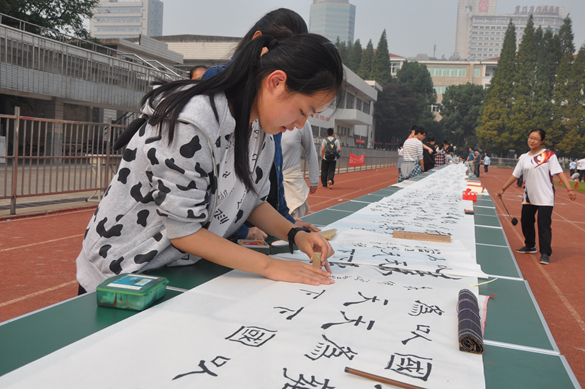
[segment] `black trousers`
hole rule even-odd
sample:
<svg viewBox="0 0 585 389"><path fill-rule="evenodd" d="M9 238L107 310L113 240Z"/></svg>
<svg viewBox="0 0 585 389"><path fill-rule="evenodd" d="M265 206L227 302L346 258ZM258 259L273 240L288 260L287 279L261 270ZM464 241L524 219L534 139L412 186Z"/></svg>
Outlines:
<svg viewBox="0 0 585 389"><path fill-rule="evenodd" d="M525 238L525 246L530 248L536 246L535 235L535 215L538 211L537 219L539 242L539 249L540 253L551 255L552 253L551 243L552 237L551 221L553 206L539 206L528 204L524 204L522 208L521 219L522 231Z"/></svg>
<svg viewBox="0 0 585 389"><path fill-rule="evenodd" d="M321 170L321 182L323 187L327 187L328 181L332 182L333 185L334 181L334 177L336 165L336 160L330 160L322 159Z"/></svg>
<svg viewBox="0 0 585 389"><path fill-rule="evenodd" d="M487 173L488 173L488 166L490 165L485 165L484 163L484 172Z"/></svg>
<svg viewBox="0 0 585 389"><path fill-rule="evenodd" d="M579 174L580 174L579 181L580 182L584 181L585 179L585 170L578 170Z"/></svg>

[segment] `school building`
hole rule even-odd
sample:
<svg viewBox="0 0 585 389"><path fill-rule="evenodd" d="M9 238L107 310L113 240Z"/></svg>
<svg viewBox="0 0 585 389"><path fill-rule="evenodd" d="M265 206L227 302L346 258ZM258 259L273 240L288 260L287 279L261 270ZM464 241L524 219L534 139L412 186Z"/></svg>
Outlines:
<svg viewBox="0 0 585 389"><path fill-rule="evenodd" d="M374 104L377 100L377 93L382 90L381 86L373 81L365 81L348 68L344 66L346 77L346 83L343 98L335 111L331 109L320 114L311 116L309 120L313 129L314 136L320 138L325 137L327 128L333 128L343 146L373 148L375 128L373 117L374 113ZM183 63L174 66L186 71L196 66L202 65L208 67L214 66L228 62L233 54L237 45L241 38L231 37L196 35L174 35L168 36L155 37L155 39L166 44L169 50L179 53L183 58Z"/></svg>
<svg viewBox="0 0 585 389"><path fill-rule="evenodd" d="M431 77L437 97L437 101L431 108L437 121L442 119L440 113L443 96L448 86L457 85L463 85L467 83L482 85L484 89L488 87L495 72L499 58L493 58L482 60L467 61L459 60L439 60L435 58L430 58L424 55L420 55L416 57L408 59L408 61L417 61L418 63L426 65ZM392 76L395 76L408 58L393 54L390 54Z"/></svg>

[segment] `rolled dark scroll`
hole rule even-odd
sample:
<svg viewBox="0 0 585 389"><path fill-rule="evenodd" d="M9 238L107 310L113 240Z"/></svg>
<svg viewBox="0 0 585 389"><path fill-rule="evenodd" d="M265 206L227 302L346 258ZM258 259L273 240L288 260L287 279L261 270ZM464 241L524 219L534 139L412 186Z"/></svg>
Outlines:
<svg viewBox="0 0 585 389"><path fill-rule="evenodd" d="M483 337L478 302L476 296L470 291L466 289L462 289L459 293L459 297L457 305L458 323L458 332L459 350L476 354L481 354L484 352Z"/></svg>

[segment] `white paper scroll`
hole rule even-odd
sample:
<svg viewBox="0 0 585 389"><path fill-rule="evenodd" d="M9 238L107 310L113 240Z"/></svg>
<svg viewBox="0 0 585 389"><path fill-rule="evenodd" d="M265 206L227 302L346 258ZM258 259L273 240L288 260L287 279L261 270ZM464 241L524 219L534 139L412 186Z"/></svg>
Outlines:
<svg viewBox="0 0 585 389"><path fill-rule="evenodd" d="M335 284L320 287L271 281L259 276L233 271L116 324L0 378L0 388L255 388L321 388L374 388L376 383L344 372L345 366L426 388L485 388L482 356L459 352L456 307L459 289L468 288L477 295L477 278L486 276L475 262L473 216L465 216L463 210L472 206L460 200L465 184L464 166L447 166L421 181L404 184L404 189L329 226L339 230L331 241L336 253L329 259ZM393 239L391 234L396 225L411 231L447 233L452 236L451 244ZM308 261L305 255L298 252L292 255L280 253L277 258Z"/></svg>
<svg viewBox="0 0 585 389"><path fill-rule="evenodd" d="M331 244L336 253L327 260L333 264L345 265L360 264L387 268L392 267L401 269L418 270L461 276L486 278L488 277L458 240L450 243L424 242L389 238L385 235L353 230L349 232L344 231L337 240L344 241L347 245L337 244L334 240ZM285 253L272 256L276 258L300 260L304 261L308 260L307 255L296 250L293 254Z"/></svg>
<svg viewBox="0 0 585 389"><path fill-rule="evenodd" d="M274 282L252 275L234 271L119 323L0 378L1 388L61 388L65 387L100 388L372 388L376 383L344 373L346 366L416 385L431 388L484 388L482 357L458 351L456 303L459 290L468 286L473 279L393 271L384 272L371 266L336 268L334 285L320 287Z"/></svg>

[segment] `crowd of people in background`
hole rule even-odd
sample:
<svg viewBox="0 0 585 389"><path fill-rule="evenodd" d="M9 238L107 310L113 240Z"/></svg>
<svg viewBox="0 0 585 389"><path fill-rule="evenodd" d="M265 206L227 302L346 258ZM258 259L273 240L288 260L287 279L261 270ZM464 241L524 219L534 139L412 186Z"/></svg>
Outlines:
<svg viewBox="0 0 585 389"><path fill-rule="evenodd" d="M441 166L446 164L459 163L460 159L453 155L454 149L446 139L441 143L436 142L434 137L429 137L423 142L427 136L427 131L420 126L414 125L411 129L410 135L398 151L398 159L397 164L399 176L398 182L414 177L437 166Z"/></svg>
<svg viewBox="0 0 585 389"><path fill-rule="evenodd" d="M571 180L581 182L585 181L585 158L583 158L579 160L573 160L571 161L569 167Z"/></svg>

